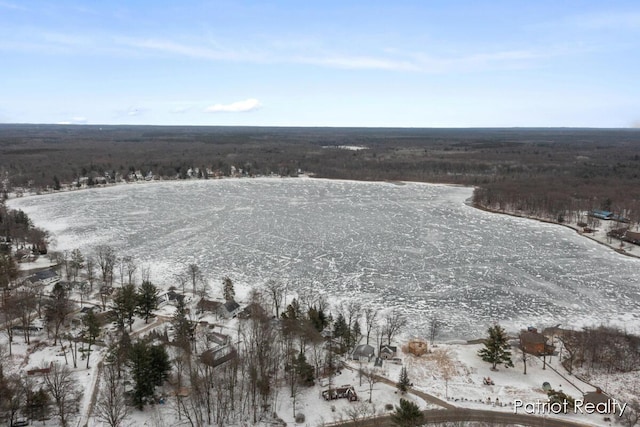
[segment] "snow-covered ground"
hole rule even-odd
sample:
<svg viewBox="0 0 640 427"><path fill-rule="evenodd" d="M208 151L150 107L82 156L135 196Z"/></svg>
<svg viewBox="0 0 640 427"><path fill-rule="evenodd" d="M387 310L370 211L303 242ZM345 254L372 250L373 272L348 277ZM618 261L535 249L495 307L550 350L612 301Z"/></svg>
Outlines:
<svg viewBox="0 0 640 427"><path fill-rule="evenodd" d="M579 235L565 227L480 211L464 204L471 195L471 188L413 183L398 184L306 179L262 179L163 182L146 185L129 185L9 200L9 206L25 210L37 224L53 233L56 249L80 248L87 253L100 244L112 244L120 255L131 255L151 269L151 279L160 286L175 285L173 277L190 263L197 263L212 284L219 284L222 277L229 275L239 287L259 286L271 278L287 282L291 290L313 289L336 298L355 298L382 308L400 307L411 320L411 334L424 335L426 320L433 312L445 321L444 338L474 338L484 335L487 326L498 321L512 333L528 325L543 326L559 324L567 328L604 323L620 326L631 332L640 333L640 259L625 257Z"/></svg>

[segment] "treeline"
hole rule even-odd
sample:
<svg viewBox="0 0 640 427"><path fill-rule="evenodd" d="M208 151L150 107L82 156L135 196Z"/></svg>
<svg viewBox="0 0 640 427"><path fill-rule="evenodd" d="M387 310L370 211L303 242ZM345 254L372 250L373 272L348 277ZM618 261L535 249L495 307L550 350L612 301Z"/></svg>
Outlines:
<svg viewBox="0 0 640 427"><path fill-rule="evenodd" d="M636 129L402 129L199 127L0 125L0 181L5 191L15 188L56 189L63 183L79 182L79 178L88 178L82 185L94 185L115 180L117 176L126 179L131 172L139 171L144 177L151 172L156 178L169 179L207 178L206 170L227 176L235 174L246 176L275 174L295 176L300 169L320 177L365 180L402 180L447 183L475 186L474 202L490 209L513 210L554 220L562 219L566 212L607 207L620 213L626 210L635 222L639 219L640 188L635 184L640 177L640 131ZM351 150L344 147L366 147L360 150Z"/></svg>
<svg viewBox="0 0 640 427"><path fill-rule="evenodd" d="M600 326L596 328L584 328L580 330L561 330L560 337L565 355L562 361L569 373L578 368L587 372L604 372L608 373L619 372L630 372L638 369L640 362L640 337L628 333L615 328L604 326Z"/></svg>
<svg viewBox="0 0 640 427"><path fill-rule="evenodd" d="M35 227L27 214L20 210L12 210L7 208L3 201L0 201L0 291L7 288L18 276L19 272L18 265L18 261L31 255L36 256L47 253L47 232L42 229Z"/></svg>

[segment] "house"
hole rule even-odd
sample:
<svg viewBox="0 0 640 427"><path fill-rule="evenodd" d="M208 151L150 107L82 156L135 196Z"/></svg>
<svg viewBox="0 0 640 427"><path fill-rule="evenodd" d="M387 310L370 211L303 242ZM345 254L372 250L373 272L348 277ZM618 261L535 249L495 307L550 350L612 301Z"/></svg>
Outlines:
<svg viewBox="0 0 640 427"><path fill-rule="evenodd" d="M522 330L519 337L520 344L520 348L527 353L538 356L548 354L553 354L555 348L553 345L547 344L547 338L542 334L538 332L536 328L532 327L528 327L527 330Z"/></svg>
<svg viewBox="0 0 640 427"><path fill-rule="evenodd" d="M622 238L622 240L626 241L633 244L640 245L640 232L633 232L628 230L627 229Z"/></svg>
<svg viewBox="0 0 640 427"><path fill-rule="evenodd" d="M357 346L354 350L351 355L351 359L354 360L364 362L370 362L373 357L374 357L375 353L375 349L371 346L366 344L362 344Z"/></svg>
<svg viewBox="0 0 640 427"><path fill-rule="evenodd" d="M589 214L589 216L599 219L606 220L611 220L614 216L613 212L601 210L592 210Z"/></svg>
<svg viewBox="0 0 640 427"><path fill-rule="evenodd" d="M28 376L41 375L45 375L50 373L51 369L53 366L53 362L50 362L49 366L47 367L39 368L28 370L27 369L27 374Z"/></svg>
<svg viewBox="0 0 640 427"><path fill-rule="evenodd" d="M230 337L226 335L214 332L208 332L206 335L207 341L208 343L212 343L219 347L227 346L230 342Z"/></svg>
<svg viewBox="0 0 640 427"><path fill-rule="evenodd" d="M164 306L166 304L176 305L180 302L184 302L185 296L176 292L172 290L168 290L170 291L164 292L159 294L157 298L157 303L158 307Z"/></svg>
<svg viewBox="0 0 640 427"><path fill-rule="evenodd" d="M237 352L235 348L230 345L225 346L214 349L209 349L202 353L200 358L202 362L207 365L212 367L216 367L224 363L237 357Z"/></svg>
<svg viewBox="0 0 640 427"><path fill-rule="evenodd" d="M383 345L380 349L379 353L379 357L385 360L389 360L397 356L397 346Z"/></svg>
<svg viewBox="0 0 640 427"><path fill-rule="evenodd" d="M252 302L240 311L236 316L241 319L260 318L264 318L268 315L264 308L259 304Z"/></svg>
<svg viewBox="0 0 640 427"><path fill-rule="evenodd" d="M350 401L357 401L358 399L357 394L353 386L349 385L345 385L332 389L326 390L322 392L322 395L325 400L333 400L341 398L346 398Z"/></svg>
<svg viewBox="0 0 640 427"><path fill-rule="evenodd" d="M203 298L196 304L196 309L198 314L202 314L206 312L211 313L219 313L220 308L223 304L222 302L209 300Z"/></svg>
<svg viewBox="0 0 640 427"><path fill-rule="evenodd" d="M58 283L60 281L60 277L58 275L53 269L48 269L37 272L30 276L26 280L34 285L39 285L46 286Z"/></svg>
<svg viewBox="0 0 640 427"><path fill-rule="evenodd" d="M426 341L419 339L413 339L408 342L407 347L407 351L412 354L416 356L422 356L428 352L428 347Z"/></svg>
<svg viewBox="0 0 640 427"><path fill-rule="evenodd" d="M615 400L606 394L598 387L596 387L596 390L591 392L585 393L583 397L583 404L591 404L595 405L595 411L601 414L608 414L616 412L617 404L614 404Z"/></svg>
<svg viewBox="0 0 640 427"><path fill-rule="evenodd" d="M240 310L240 305L236 302L232 300L226 302L220 307L219 312L220 316L227 319L231 318L236 317Z"/></svg>

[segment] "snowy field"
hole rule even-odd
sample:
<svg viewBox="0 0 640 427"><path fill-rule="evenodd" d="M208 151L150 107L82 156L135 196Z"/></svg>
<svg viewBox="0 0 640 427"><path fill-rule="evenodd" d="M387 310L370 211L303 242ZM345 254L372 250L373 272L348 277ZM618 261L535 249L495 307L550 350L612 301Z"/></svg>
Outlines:
<svg viewBox="0 0 640 427"><path fill-rule="evenodd" d="M640 259L622 256L564 227L480 211L465 204L473 189L413 183L399 184L306 179L283 179L263 178L135 184L9 200L9 206L27 211L36 224L51 231L55 248L60 250L77 248L88 254L99 244L113 245L119 255L130 255L151 268L151 279L161 287L175 284L171 277L190 263L197 263L215 286L227 275L240 285L260 286L270 279L286 281L292 291L310 289L332 296L331 300L353 298L384 308L400 307L411 318L410 334L425 335L427 319L434 312L447 323L442 338L473 338L484 335L487 326L497 321L513 332L528 325L573 327L609 323L640 334Z"/></svg>

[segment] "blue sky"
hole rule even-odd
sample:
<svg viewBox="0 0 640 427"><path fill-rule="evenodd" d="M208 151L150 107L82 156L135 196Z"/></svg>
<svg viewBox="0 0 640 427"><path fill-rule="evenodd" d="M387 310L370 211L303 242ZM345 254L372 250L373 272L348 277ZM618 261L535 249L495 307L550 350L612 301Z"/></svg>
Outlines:
<svg viewBox="0 0 640 427"><path fill-rule="evenodd" d="M640 2L634 1L377 1L162 1L34 1L0 0L0 122L17 123L297 126L474 127L549 126L590 127L640 127Z"/></svg>

